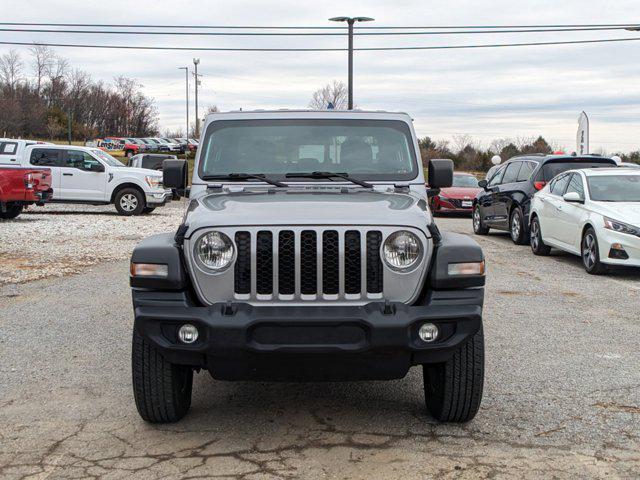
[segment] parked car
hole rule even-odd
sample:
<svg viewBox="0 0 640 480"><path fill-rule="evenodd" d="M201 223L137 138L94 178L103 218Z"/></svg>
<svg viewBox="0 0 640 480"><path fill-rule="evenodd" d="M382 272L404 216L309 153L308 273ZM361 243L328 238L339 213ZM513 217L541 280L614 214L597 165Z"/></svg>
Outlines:
<svg viewBox="0 0 640 480"><path fill-rule="evenodd" d="M149 138L140 138L136 139L138 140L144 144L147 152L155 152L159 151L159 145L157 142L153 141Z"/></svg>
<svg viewBox="0 0 640 480"><path fill-rule="evenodd" d="M32 145L27 147L20 159L20 163L25 166L47 167L51 170L53 191L50 202L79 203L95 205L114 204L118 212L123 215L134 215L152 212L156 207L161 206L170 200L171 192L163 187L161 174L153 170L126 167L120 162L101 149L87 147L51 145Z"/></svg>
<svg viewBox="0 0 640 480"><path fill-rule="evenodd" d="M162 140L166 142L174 149L170 151L176 151L175 146L179 147L178 148L177 152L184 154L186 151L187 147L186 143L187 142L183 143L174 139L162 137L161 140Z"/></svg>
<svg viewBox="0 0 640 480"><path fill-rule="evenodd" d="M123 139L130 144L136 145L139 148L132 154L136 155L137 154L144 153L147 149L147 145L139 139L135 138L128 137Z"/></svg>
<svg viewBox="0 0 640 480"><path fill-rule="evenodd" d="M142 147L135 142L134 143L131 139L119 137L105 137L99 144L98 146L103 149L107 151L118 150L122 150L127 158L137 154L140 152Z"/></svg>
<svg viewBox="0 0 640 480"><path fill-rule="evenodd" d="M152 170L161 171L163 167L164 160L171 159L177 159L176 155L160 154L138 154L128 159L127 164L128 167L151 169Z"/></svg>
<svg viewBox="0 0 640 480"><path fill-rule="evenodd" d="M489 181L485 180L479 182L479 186L483 189L474 202L473 219L473 231L479 235L487 235L491 228L510 232L513 243L524 244L529 241L529 220L531 200L536 192L540 190L553 178L557 175L571 169L606 167L616 166L616 162L610 158L590 155L578 156L534 154L513 157L498 168Z"/></svg>
<svg viewBox="0 0 640 480"><path fill-rule="evenodd" d="M23 211L24 207L35 203L41 205L45 202L50 199L53 191L51 185L51 171L46 168L23 167L16 165L9 166L5 165L0 165L0 219L11 219L15 218Z"/></svg>
<svg viewBox="0 0 640 480"><path fill-rule="evenodd" d="M478 185L478 180L473 174L456 172L453 176L453 182L451 187L440 189L439 193L431 198L430 206L433 213L472 213L474 199L482 190Z"/></svg>
<svg viewBox="0 0 640 480"><path fill-rule="evenodd" d="M0 138L0 165L19 165L20 163L18 160L23 153L25 148L30 145L51 145L51 143L39 141L18 139Z"/></svg>
<svg viewBox="0 0 640 480"><path fill-rule="evenodd" d="M193 139L181 138L177 138L174 140L178 142L182 145L184 143L189 152L193 153L196 152L198 146L198 142L197 141Z"/></svg>
<svg viewBox="0 0 640 480"><path fill-rule="evenodd" d="M531 209L531 248L535 255L548 255L553 247L581 256L584 267L589 274L600 274L605 273L608 265L616 265L640 267L640 172L633 169L575 169L559 175L534 196Z"/></svg>
<svg viewBox="0 0 640 480"><path fill-rule="evenodd" d="M482 321L484 261L480 247L469 236L437 230L427 204L424 173L411 118L406 114L339 110L216 113L207 116L203 136L207 148L197 156L190 194L191 204L178 231L144 239L133 251L130 276L134 308L132 366L135 403L142 418L150 422L178 421L190 407L193 371L203 369L220 380L390 380L404 377L412 365L422 366L427 410L439 421L466 422L478 412L483 389L484 355ZM450 187L453 173L452 160L430 160L428 184L433 188ZM166 186L185 190L187 166L184 160L167 160L163 168Z"/></svg>
<svg viewBox="0 0 640 480"><path fill-rule="evenodd" d="M157 143L159 147L159 151L166 152L173 152L180 153L180 145L176 143L170 142L163 138L155 137L150 138Z"/></svg>

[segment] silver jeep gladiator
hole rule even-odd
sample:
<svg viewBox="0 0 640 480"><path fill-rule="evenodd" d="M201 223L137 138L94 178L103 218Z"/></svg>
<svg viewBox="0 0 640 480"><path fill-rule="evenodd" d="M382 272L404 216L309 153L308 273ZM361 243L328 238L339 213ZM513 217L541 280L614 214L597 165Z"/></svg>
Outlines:
<svg viewBox="0 0 640 480"><path fill-rule="evenodd" d="M428 208L428 197L451 185L454 164L449 160L430 160L426 187L418 144L410 116L399 113L352 111L260 111L211 114L207 117L189 189L185 161L167 160L164 167L164 185L190 197L184 220L176 232L145 238L133 251L130 278L135 316L132 351L133 388L137 408L144 421L171 422L181 419L190 409L193 371L207 370L217 380L281 380L292 381L386 380L403 378L411 366L422 366L426 407L431 416L446 422L466 422L476 415L482 398L484 371L482 312L485 279L483 252L468 236L439 231Z"/></svg>

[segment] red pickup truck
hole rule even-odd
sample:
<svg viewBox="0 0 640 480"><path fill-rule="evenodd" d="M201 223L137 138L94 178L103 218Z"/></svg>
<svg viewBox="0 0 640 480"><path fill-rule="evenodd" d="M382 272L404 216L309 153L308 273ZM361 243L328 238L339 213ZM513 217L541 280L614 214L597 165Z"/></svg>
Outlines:
<svg viewBox="0 0 640 480"><path fill-rule="evenodd" d="M53 192L51 184L52 178L50 169L46 168L3 166L0 165L0 219L11 219L17 217L22 211L25 206L35 203L41 205L50 198Z"/></svg>

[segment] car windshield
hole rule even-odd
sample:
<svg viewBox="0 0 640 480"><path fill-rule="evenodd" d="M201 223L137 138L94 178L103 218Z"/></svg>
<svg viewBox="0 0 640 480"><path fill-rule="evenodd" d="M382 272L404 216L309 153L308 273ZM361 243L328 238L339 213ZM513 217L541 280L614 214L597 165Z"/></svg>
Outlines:
<svg viewBox="0 0 640 480"><path fill-rule="evenodd" d="M452 187L472 187L478 188L478 180L474 176L468 175L454 175L453 180Z"/></svg>
<svg viewBox="0 0 640 480"><path fill-rule="evenodd" d="M556 176L569 170L591 168L600 168L604 167L609 168L616 165L613 160L607 161L608 160L594 161L585 160L583 161L551 161L544 164L542 168L543 178L544 181L549 181Z"/></svg>
<svg viewBox="0 0 640 480"><path fill-rule="evenodd" d="M588 177L588 184L590 196L592 201L613 202L640 202L640 175L596 175Z"/></svg>
<svg viewBox="0 0 640 480"><path fill-rule="evenodd" d="M418 173L411 132L407 124L401 121L387 120L323 119L298 119L294 120L236 120L212 122L208 127L202 143L203 152L199 168L199 176L224 175L237 172L265 174L273 178L283 178L288 173L334 172L345 173L355 178L375 180L412 180ZM288 178L287 182L311 180L309 178Z"/></svg>
<svg viewBox="0 0 640 480"><path fill-rule="evenodd" d="M107 153L102 150L98 149L92 149L92 153L99 158L109 166L120 167L124 165L119 161Z"/></svg>

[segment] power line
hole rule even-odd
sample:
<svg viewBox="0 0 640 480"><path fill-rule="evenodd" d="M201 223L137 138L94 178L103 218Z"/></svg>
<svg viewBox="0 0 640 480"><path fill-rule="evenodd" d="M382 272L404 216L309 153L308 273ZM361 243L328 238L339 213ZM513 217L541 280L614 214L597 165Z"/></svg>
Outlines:
<svg viewBox="0 0 640 480"><path fill-rule="evenodd" d="M147 50L182 51L218 51L267 52L342 52L348 50L345 48L266 48L250 47L246 48L228 47L181 47L159 46L115 45L75 44L40 42L16 42L0 41L0 45L32 46L37 45L55 47L84 48L115 49ZM510 47L541 46L610 43L640 41L640 37L634 38L621 38L563 41L490 44L462 45L416 46L390 47L366 47L354 48L355 51L387 51L422 50L469 49Z"/></svg>
<svg viewBox="0 0 640 480"><path fill-rule="evenodd" d="M17 22L0 22L0 25L15 26L69 27L147 28L192 29L214 29L275 30L343 30L347 27L339 26L268 26L208 25L181 25L117 24L73 23ZM388 26L370 25L353 27L357 30L391 30L395 29L416 30L461 29L490 29L562 28L618 27L632 27L640 25L640 22L632 22L628 23L594 24L547 24L511 25L464 25L442 26Z"/></svg>
<svg viewBox="0 0 640 480"><path fill-rule="evenodd" d="M206 32L200 31L192 32L142 31L120 30L90 30L44 29L0 28L0 32L72 34L106 34L129 35L151 35L174 36L345 36L347 32L261 32ZM631 27L621 27L616 27L546 28L518 29L492 29L470 30L436 31L381 31L355 32L354 36L390 36L413 35L448 35L473 34L533 33L562 32L602 31L625 30Z"/></svg>

